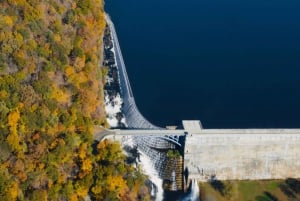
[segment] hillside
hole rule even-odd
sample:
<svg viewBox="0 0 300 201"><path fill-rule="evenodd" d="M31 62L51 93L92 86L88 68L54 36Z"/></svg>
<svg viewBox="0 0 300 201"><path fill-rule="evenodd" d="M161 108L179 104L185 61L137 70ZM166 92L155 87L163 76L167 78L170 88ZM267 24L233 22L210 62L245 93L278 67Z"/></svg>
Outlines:
<svg viewBox="0 0 300 201"><path fill-rule="evenodd" d="M129 200L147 199L147 189L143 186L144 176L130 166L124 163L125 158L122 153L119 145L110 143L106 141L95 145L93 139L93 126L97 124L106 126L106 117L103 104L103 79L105 70L98 65L102 63L102 38L105 26L103 6L102 0L4 0L0 2L0 200L83 200L87 195L96 200L114 199Z"/></svg>

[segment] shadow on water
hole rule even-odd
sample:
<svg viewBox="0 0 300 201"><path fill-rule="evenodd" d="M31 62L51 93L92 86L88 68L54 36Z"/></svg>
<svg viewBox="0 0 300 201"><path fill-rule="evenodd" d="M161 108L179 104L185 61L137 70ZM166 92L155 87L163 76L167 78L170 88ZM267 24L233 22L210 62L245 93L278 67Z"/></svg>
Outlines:
<svg viewBox="0 0 300 201"><path fill-rule="evenodd" d="M164 201L181 201L181 197L185 194L184 193L183 191L174 191L176 192L172 191L165 191L164 194Z"/></svg>
<svg viewBox="0 0 300 201"><path fill-rule="evenodd" d="M187 192L179 191L174 192L170 191L165 191L164 196L164 201L199 201L199 188L198 184L196 180L192 180L194 181L190 181L189 186L187 190Z"/></svg>

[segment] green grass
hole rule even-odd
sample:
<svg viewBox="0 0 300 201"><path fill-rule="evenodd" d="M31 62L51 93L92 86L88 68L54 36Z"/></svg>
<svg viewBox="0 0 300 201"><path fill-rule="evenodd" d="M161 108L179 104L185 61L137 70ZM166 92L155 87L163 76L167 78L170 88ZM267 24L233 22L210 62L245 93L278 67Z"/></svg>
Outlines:
<svg viewBox="0 0 300 201"><path fill-rule="evenodd" d="M273 180L275 181L272 180L268 182L266 182L266 189L269 191L273 191L279 188L279 183L281 183L277 180Z"/></svg>
<svg viewBox="0 0 300 201"><path fill-rule="evenodd" d="M200 195L201 201L209 200L210 201L274 201L284 201L289 200L293 201L300 200L300 180L293 180L294 183L291 185L285 180L258 180L254 181L218 181L218 185L214 185L210 183L200 182ZM225 193L224 189L229 187L230 191Z"/></svg>
<svg viewBox="0 0 300 201"><path fill-rule="evenodd" d="M243 197L243 200L253 200L253 195L259 195L261 192L261 186L258 181L236 181L238 184L238 194Z"/></svg>

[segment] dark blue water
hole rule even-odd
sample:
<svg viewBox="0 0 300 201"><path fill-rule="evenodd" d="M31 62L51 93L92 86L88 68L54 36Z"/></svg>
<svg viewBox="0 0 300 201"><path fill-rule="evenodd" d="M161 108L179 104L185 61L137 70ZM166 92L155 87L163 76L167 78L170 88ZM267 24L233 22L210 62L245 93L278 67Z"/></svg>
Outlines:
<svg viewBox="0 0 300 201"><path fill-rule="evenodd" d="M181 119L200 119L205 128L239 128L300 127L300 0L187 0L183 1L171 0L107 0L105 9L111 15L116 27L132 87L138 107L145 117L155 124L162 126L173 124L179 124Z"/></svg>

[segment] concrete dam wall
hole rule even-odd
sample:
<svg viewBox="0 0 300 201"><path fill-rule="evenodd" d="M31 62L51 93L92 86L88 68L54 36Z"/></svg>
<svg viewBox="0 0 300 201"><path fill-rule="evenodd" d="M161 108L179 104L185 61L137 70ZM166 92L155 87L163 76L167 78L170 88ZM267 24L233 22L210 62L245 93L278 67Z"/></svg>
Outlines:
<svg viewBox="0 0 300 201"><path fill-rule="evenodd" d="M185 158L184 163L189 173L189 178L193 178L205 181L209 179L230 180L239 180L272 179L300 178L300 130L296 129L202 129L195 131L189 131L185 143Z"/></svg>
<svg viewBox="0 0 300 201"><path fill-rule="evenodd" d="M149 143L155 141L155 138L160 138L172 143L175 149L177 136L181 136L185 135L185 141L182 145L184 158L184 169L182 170L189 179L195 179L203 181L207 181L211 179L226 180L249 180L272 179L300 178L300 129L203 129L201 125L200 121L183 121L184 130L113 130L114 134L108 134L105 138L121 142L129 136L136 138L136 143L141 145L142 151L146 150L142 143L138 139L142 139L148 138L147 143L149 150L153 146L148 146ZM159 161L159 155L155 154L150 154L153 161ZM156 165L156 168L161 170L165 166ZM157 141L154 147L158 145ZM150 140L151 136L154 139ZM158 149L154 148L154 151Z"/></svg>

